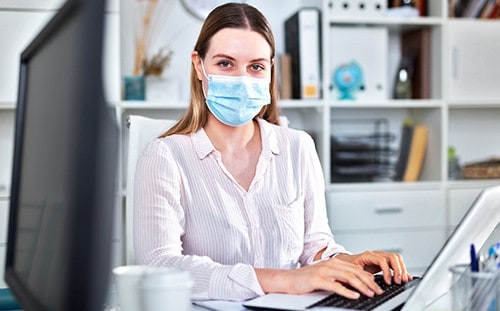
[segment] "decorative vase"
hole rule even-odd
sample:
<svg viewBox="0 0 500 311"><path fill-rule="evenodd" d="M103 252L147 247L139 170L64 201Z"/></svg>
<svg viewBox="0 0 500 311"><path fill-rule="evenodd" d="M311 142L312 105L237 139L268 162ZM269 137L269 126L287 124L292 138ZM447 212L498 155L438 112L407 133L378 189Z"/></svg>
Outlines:
<svg viewBox="0 0 500 311"><path fill-rule="evenodd" d="M145 100L145 80L143 76L125 76L124 79L124 94L123 98L126 100Z"/></svg>

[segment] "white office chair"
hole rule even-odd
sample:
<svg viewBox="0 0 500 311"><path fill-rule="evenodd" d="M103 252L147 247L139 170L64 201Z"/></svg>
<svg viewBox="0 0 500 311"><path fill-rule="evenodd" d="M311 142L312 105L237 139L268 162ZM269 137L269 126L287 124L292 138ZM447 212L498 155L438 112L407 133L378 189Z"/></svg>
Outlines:
<svg viewBox="0 0 500 311"><path fill-rule="evenodd" d="M124 238L125 248L125 264L130 265L135 264L133 237L134 193L134 183L136 166L138 158L146 144L163 133L175 124L176 120L156 119L148 118L143 116L135 115L129 115L127 121L127 126L129 130L129 134L127 167L126 194L124 217L125 221L125 234Z"/></svg>
<svg viewBox="0 0 500 311"><path fill-rule="evenodd" d="M138 158L147 143L160 135L174 125L175 120L159 119L154 119L137 115L129 115L127 121L127 126L129 130L129 134L127 167L126 194L124 217L125 221L125 235L124 239L125 249L125 264L130 265L135 264L134 248L133 241L134 189L134 185L135 171ZM282 126L288 126L288 120L285 116L281 116L281 122Z"/></svg>

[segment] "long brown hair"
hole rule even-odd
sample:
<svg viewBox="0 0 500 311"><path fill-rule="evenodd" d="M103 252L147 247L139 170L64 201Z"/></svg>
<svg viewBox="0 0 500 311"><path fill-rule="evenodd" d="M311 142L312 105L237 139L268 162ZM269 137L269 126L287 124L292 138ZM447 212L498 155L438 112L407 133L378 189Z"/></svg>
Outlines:
<svg viewBox="0 0 500 311"><path fill-rule="evenodd" d="M210 43L210 39L220 30L226 28L232 28L249 29L262 35L271 47L271 60L274 60L275 52L275 45L274 38L269 23L262 13L255 8L245 3L228 3L215 8L208 16L203 24L194 49L202 59L205 57ZM187 111L174 126L161 136L163 137L175 134L189 134L197 131L205 125L207 121L209 111L206 105L201 84L197 77L196 70L192 62L190 82L191 83L190 102ZM277 90L275 84L275 66L273 65L271 69L271 77L270 88L271 100L270 104L263 107L257 116L266 120L271 123L279 125L279 110L277 104Z"/></svg>

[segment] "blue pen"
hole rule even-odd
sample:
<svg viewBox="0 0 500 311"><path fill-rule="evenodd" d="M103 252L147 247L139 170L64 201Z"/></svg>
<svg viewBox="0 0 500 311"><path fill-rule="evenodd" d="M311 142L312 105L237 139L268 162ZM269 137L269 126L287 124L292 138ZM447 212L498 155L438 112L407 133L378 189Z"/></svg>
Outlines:
<svg viewBox="0 0 500 311"><path fill-rule="evenodd" d="M472 272L478 272L479 270L479 264L477 255L474 244L471 244L470 249L470 267Z"/></svg>
<svg viewBox="0 0 500 311"><path fill-rule="evenodd" d="M495 258L499 256L500 254L500 242L498 242L494 244L490 247L488 254L489 257L495 257Z"/></svg>
<svg viewBox="0 0 500 311"><path fill-rule="evenodd" d="M488 254L488 268L490 271L494 271L496 269L500 269L500 242L497 242L490 247Z"/></svg>

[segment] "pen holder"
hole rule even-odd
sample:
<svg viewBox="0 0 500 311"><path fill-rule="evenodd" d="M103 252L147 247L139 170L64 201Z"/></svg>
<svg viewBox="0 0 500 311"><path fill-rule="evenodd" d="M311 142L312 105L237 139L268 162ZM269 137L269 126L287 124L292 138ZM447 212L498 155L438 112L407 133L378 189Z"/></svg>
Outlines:
<svg viewBox="0 0 500 311"><path fill-rule="evenodd" d="M491 311L500 310L500 275L499 270L488 272L472 272L469 265L464 264L450 267L452 275L452 285L451 289L452 293L452 302L453 310L458 310L463 311L467 310L482 311Z"/></svg>

